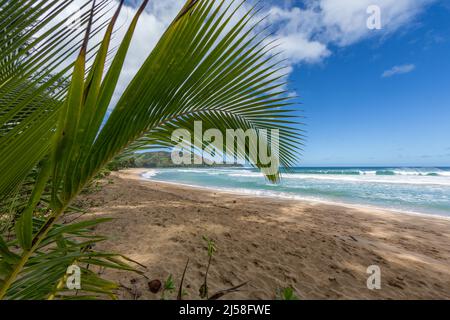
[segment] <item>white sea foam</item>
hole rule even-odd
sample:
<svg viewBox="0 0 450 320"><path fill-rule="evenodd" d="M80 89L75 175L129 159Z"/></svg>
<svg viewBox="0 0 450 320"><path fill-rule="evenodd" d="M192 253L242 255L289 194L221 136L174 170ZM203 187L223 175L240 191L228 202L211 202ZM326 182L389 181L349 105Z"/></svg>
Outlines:
<svg viewBox="0 0 450 320"><path fill-rule="evenodd" d="M367 176L352 176L332 175L328 175L320 176L322 175L299 174L287 174L282 177L288 179L311 179L320 180L337 181L359 183L369 183L392 184L401 184L424 185L435 185L450 186L450 179L443 177L412 176Z"/></svg>
<svg viewBox="0 0 450 320"><path fill-rule="evenodd" d="M283 180L281 184L268 184L261 173L247 169L223 168L179 169L152 169L142 175L145 179L161 181L226 191L235 192L257 196L261 196L338 203L360 204L364 206L378 206L386 209L415 212L416 211L435 213L439 215L450 216L450 179L446 176L431 176L415 174L391 175L377 175L377 171L360 169L365 174L353 174L356 170L352 169L351 174L329 174L297 173L283 174ZM400 169L401 172L416 172L411 170ZM427 172L432 170L421 170L421 172ZM328 173L331 170L325 169Z"/></svg>
<svg viewBox="0 0 450 320"><path fill-rule="evenodd" d="M148 171L142 174L142 177L146 179L149 179L156 176L159 173L155 170L151 170L149 171Z"/></svg>
<svg viewBox="0 0 450 320"><path fill-rule="evenodd" d="M401 214L420 215L418 216L431 217L445 219L450 219L450 217L446 216L425 213L412 210L403 210L395 207L379 206L367 204L362 205L341 201L332 201L321 197L297 195L284 192L261 190L255 190L243 188L210 187L196 185L185 183L177 182L163 181L166 183L208 190L213 190L235 194L271 198L291 200L308 201L314 203L345 206L352 208L372 209L381 210L385 210ZM142 175L145 178L150 180L158 173L155 169Z"/></svg>
<svg viewBox="0 0 450 320"><path fill-rule="evenodd" d="M295 179L302 180L307 179L344 182L363 183L399 184L428 185L435 185L450 186L450 179L445 176L434 176L406 174L401 175L385 176L377 175L372 171L363 175L321 174L312 174L302 173L284 174L282 175L283 179ZM262 174L258 172L246 172L244 173L231 173L227 175L231 177L262 178Z"/></svg>

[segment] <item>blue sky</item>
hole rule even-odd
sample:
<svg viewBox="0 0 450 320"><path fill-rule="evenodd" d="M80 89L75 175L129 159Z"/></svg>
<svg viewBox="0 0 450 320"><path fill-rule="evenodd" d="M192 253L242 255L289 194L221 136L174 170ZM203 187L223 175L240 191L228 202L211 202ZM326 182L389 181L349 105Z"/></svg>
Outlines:
<svg viewBox="0 0 450 320"><path fill-rule="evenodd" d="M386 38L380 37L371 38L344 48L337 48L332 55L319 64L308 65L304 64L296 67L291 77L292 84L301 97L302 109L305 110L308 138L304 153L303 164L308 165L404 165L443 166L450 165L450 56L450 10L439 4L435 4L425 10L412 26ZM385 71L397 66L413 65L415 69L408 73L382 77Z"/></svg>
<svg viewBox="0 0 450 320"><path fill-rule="evenodd" d="M273 25L274 37L279 38L291 69L289 90L298 93L304 111L307 134L307 139L301 164L307 166L450 166L450 36L450 2L443 0L359 0L300 0L270 1L265 0L265 12L269 13L268 21ZM141 24L152 23L152 40L147 42L148 32L138 34L134 54L127 68L130 74L149 51L150 42L154 42L182 5L184 0L151 1ZM376 4L381 8L382 30L368 30L366 26L367 14L366 9L369 4ZM140 58L139 52L145 52Z"/></svg>

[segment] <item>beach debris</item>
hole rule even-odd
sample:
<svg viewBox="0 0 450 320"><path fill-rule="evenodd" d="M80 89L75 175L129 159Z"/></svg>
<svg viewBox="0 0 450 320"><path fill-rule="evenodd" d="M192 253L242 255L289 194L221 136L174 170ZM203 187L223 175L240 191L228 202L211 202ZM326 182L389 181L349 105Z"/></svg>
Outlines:
<svg viewBox="0 0 450 320"><path fill-rule="evenodd" d="M199 290L199 294L202 299L204 299L208 297L208 287L206 283L202 284L202 285Z"/></svg>
<svg viewBox="0 0 450 320"><path fill-rule="evenodd" d="M217 300L228 294L240 291L239 289L244 286L248 284L248 281L237 286L224 290L218 292L211 296L208 300Z"/></svg>
<svg viewBox="0 0 450 320"><path fill-rule="evenodd" d="M207 251L208 261L203 283L199 289L199 295L201 299L210 300L217 300L228 294L240 291L242 287L248 284L248 281L237 286L234 286L228 289L218 291L211 296L209 295L208 276L214 254L217 252L215 241L203 235L202 239L206 242L206 246L203 248ZM163 282L158 279L155 279L148 282L149 291L155 294L161 291L161 300L171 299L171 295L175 293L175 286L172 274L169 274L168 278ZM181 300L189 294L183 289L185 288L191 289L191 285L187 283L185 285L186 275L189 267L190 259L188 258L185 265L178 290L176 299ZM127 288L123 286L125 288L133 295L138 298L141 294L135 289L136 279L129 280L133 284L133 288ZM228 283L233 284L231 281L224 280ZM202 264L197 263L199 268Z"/></svg>
<svg viewBox="0 0 450 320"><path fill-rule="evenodd" d="M185 266L181 280L178 294L177 299L178 300L182 300L183 294L184 296L183 285L186 273L189 263L189 258L188 258Z"/></svg>
<svg viewBox="0 0 450 320"><path fill-rule="evenodd" d="M148 281L148 286L150 291L155 294L159 292L162 286L162 282L160 280L156 279L149 282Z"/></svg>
<svg viewBox="0 0 450 320"><path fill-rule="evenodd" d="M132 295L134 300L138 300L139 297L141 297L141 292L137 289L136 284L136 279L133 279L129 281L132 285L132 288L126 286L119 282L119 286L124 289L131 295Z"/></svg>
<svg viewBox="0 0 450 320"><path fill-rule="evenodd" d="M137 279L133 279L131 280L132 286L132 290L133 298L134 300L138 300L138 299L141 295L141 294L137 287Z"/></svg>

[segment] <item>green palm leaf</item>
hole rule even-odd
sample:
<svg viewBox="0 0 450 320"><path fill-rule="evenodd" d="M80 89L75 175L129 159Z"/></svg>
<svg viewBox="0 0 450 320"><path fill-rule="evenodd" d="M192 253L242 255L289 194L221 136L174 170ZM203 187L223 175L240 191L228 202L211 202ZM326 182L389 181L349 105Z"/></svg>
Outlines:
<svg viewBox="0 0 450 320"><path fill-rule="evenodd" d="M57 23L53 20L72 4L73 0L65 1L61 0L43 1L33 6L33 1L18 0L16 1L3 1L0 7L0 20L2 24L0 35L0 147L2 154L0 161L0 197L5 197L19 185L35 165L49 150L50 137L53 135L58 112L67 91L68 78L73 64L72 56L78 49L84 30L70 28L67 24L75 13ZM109 9L109 0L101 0L96 4L94 11L97 22L90 36L92 37L104 28L104 15ZM81 8L80 23L86 24L90 16L92 0L85 2Z"/></svg>
<svg viewBox="0 0 450 320"><path fill-rule="evenodd" d="M56 222L77 195L107 163L116 157L135 148L170 147L177 144L170 138L174 129L192 129L195 121L202 120L203 130L216 128L225 135L228 129L254 129L261 133L274 129L279 130L280 166L289 167L295 163L302 139L302 133L294 119L295 103L287 94L280 72L282 68L272 45L267 43L263 32L257 32L258 22L253 22L259 8L252 8L239 19L233 19L246 2L204 0L189 0L168 28L133 79L106 120L106 113L118 81L138 19L149 1L143 1L108 69L105 66L115 22L122 6L123 0L108 25L103 41L95 48L96 52L91 70L87 68L88 42L94 31L93 20L101 2L93 1L91 10L87 17L87 27L78 58L51 79L42 84L34 78L18 78L5 67L5 82L0 87L0 96L4 133L0 145L16 156L19 151L27 156L16 164L6 153L6 160L0 159L1 168L11 167L2 176L1 193L5 194L18 185L39 160L43 160L38 178L27 207L22 213L16 225L16 244L21 245L21 255L11 253L11 243L1 242L2 266L0 297L17 298L41 298L46 294L51 298L64 298L60 284L67 264L92 262L97 265L133 270L110 255L99 253L92 254L82 250L80 244L70 239L73 226L61 227ZM33 214L36 204L49 182L51 193L48 218L37 227ZM108 295L112 287L84 270L91 285L82 296L88 298L99 292ZM260 168L265 168L257 159L248 156L246 152L255 147L246 141L246 147L238 151L239 157ZM56 80L65 82L67 70L73 66L70 82L59 90L53 87ZM266 177L275 182L280 178L280 174L271 174ZM276 144L270 137L266 136L265 146ZM29 286L44 281L37 291ZM44 279L39 272L51 273L52 277ZM24 36L19 42L23 46L29 38ZM12 2L6 2L5 10L11 9ZM27 0L20 9L26 12ZM63 62L55 62L53 71ZM29 74L29 67L23 70L23 75ZM223 153L231 152L224 144ZM44 5L36 10L46 11ZM18 151L14 154L12 147L17 147ZM62 260L62 266L53 262ZM103 284L109 289L101 290ZM12 66L7 60L4 65Z"/></svg>

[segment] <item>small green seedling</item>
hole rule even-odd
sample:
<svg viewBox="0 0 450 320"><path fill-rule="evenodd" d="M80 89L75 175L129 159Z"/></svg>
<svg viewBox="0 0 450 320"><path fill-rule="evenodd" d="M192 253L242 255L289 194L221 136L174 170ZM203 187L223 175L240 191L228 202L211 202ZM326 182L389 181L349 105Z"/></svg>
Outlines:
<svg viewBox="0 0 450 320"><path fill-rule="evenodd" d="M170 274L164 283L162 293L161 300L166 300L166 294L171 294L174 292L175 288L174 282L173 280L173 276Z"/></svg>
<svg viewBox="0 0 450 320"><path fill-rule="evenodd" d="M202 299L208 299L208 288L207 279L212 259L214 254L217 250L215 243L212 239L209 239L205 236L203 236L203 240L206 241L207 245L207 250L209 259L206 271L203 285L201 286L199 290L199 294Z"/></svg>
<svg viewBox="0 0 450 320"><path fill-rule="evenodd" d="M295 293L294 289L291 287L286 287L288 288L281 289L279 293L280 299L281 300L299 300L299 299Z"/></svg>

